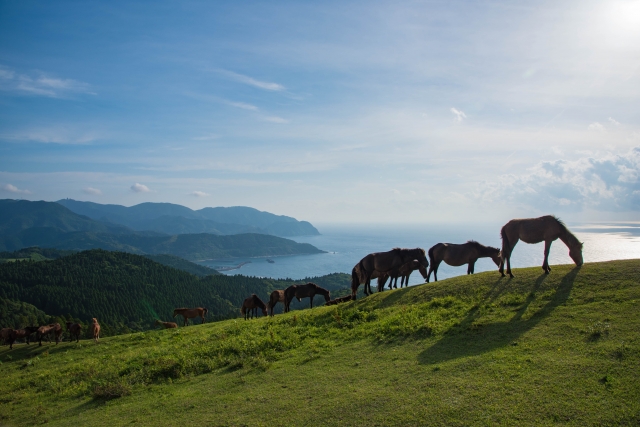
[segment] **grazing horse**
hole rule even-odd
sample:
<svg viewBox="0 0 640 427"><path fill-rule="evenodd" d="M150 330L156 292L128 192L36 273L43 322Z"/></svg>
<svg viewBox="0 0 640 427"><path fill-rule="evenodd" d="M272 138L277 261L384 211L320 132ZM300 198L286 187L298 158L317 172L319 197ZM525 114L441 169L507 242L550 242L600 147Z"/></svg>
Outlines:
<svg viewBox="0 0 640 427"><path fill-rule="evenodd" d="M439 266L442 261L451 266L460 266L468 263L467 274L473 274L476 260L479 258L490 257L498 267L500 265L501 259L500 249L483 245L475 241L471 240L463 244L439 243L430 248L428 252L431 264L427 277L427 283L432 271L434 274L434 281L437 281L437 271Z"/></svg>
<svg viewBox="0 0 640 427"><path fill-rule="evenodd" d="M273 312L275 305L279 302L283 304L284 306L285 298L285 294L284 290L274 290L270 295L270 299L268 305L267 303L268 308L270 311L270 315L273 316Z"/></svg>
<svg viewBox="0 0 640 427"><path fill-rule="evenodd" d="M387 252L372 253L367 255L359 262L360 274L365 278L364 293L367 295L371 294L370 282L373 275L376 270L380 276L383 273L389 274L403 265L413 260L417 260L422 267L426 268L430 265L426 258L426 252L423 248L407 249L395 248ZM352 295L354 299L360 280L354 269L352 272Z"/></svg>
<svg viewBox="0 0 640 427"><path fill-rule="evenodd" d="M345 302L352 300L352 296L351 295L348 295L326 302L326 305L336 305L340 303Z"/></svg>
<svg viewBox="0 0 640 427"><path fill-rule="evenodd" d="M197 308L191 308L193 309L185 308L178 308L174 309L173 315L174 319L177 315L182 315L184 320L184 326L188 326L188 319L193 318L200 317L202 321L201 323L204 324L205 322L205 317L209 311L205 308L199 307Z"/></svg>
<svg viewBox="0 0 640 427"><path fill-rule="evenodd" d="M171 322L164 322L159 320L155 320L155 325L162 325L165 329L169 329L178 328L178 327L177 323Z"/></svg>
<svg viewBox="0 0 640 427"><path fill-rule="evenodd" d="M303 298L310 298L310 308L313 308L313 299L316 294L320 294L324 296L326 302L330 301L330 292L311 282L303 285L293 285L288 287L285 291L285 299L284 303L285 307L285 312L290 312L290 304L294 296L299 302Z"/></svg>
<svg viewBox="0 0 640 427"><path fill-rule="evenodd" d="M389 274L378 278L378 292L382 291L387 278L390 278L389 289L396 288L397 290L397 281L400 276L401 280L401 288L405 285L408 287L409 278L413 271L419 270L423 278L427 279L427 271L417 260L413 260L404 264L396 270L392 270Z"/></svg>
<svg viewBox="0 0 640 427"><path fill-rule="evenodd" d="M76 342L79 342L79 337L81 333L82 327L83 326L78 323L68 322L66 322L66 328L70 335L70 343L72 340L74 336L76 338Z"/></svg>
<svg viewBox="0 0 640 427"><path fill-rule="evenodd" d="M582 250L583 244L569 231L564 223L555 216L548 215L537 218L521 219L515 219L510 221L502 227L501 231L502 245L502 260L500 264L499 271L505 277L504 270L505 259L507 266L507 273L510 277L514 277L511 271L511 266L510 259L513 249L519 240L531 244L545 242L544 257L544 261L541 268L548 274L551 270L548 263L548 258L550 249L552 242L559 238L569 249L569 255L577 266L581 266L583 262Z"/></svg>
<svg viewBox="0 0 640 427"><path fill-rule="evenodd" d="M42 346L42 338L47 336L48 342L51 342L51 335L54 335L56 344L57 345L63 332L62 328L59 323L52 324L41 326L37 330L37 338L39 342L39 346Z"/></svg>
<svg viewBox="0 0 640 427"><path fill-rule="evenodd" d="M89 329L96 344L99 340L100 329L100 325L98 322L97 318L92 318L92 322L89 328Z"/></svg>
<svg viewBox="0 0 640 427"><path fill-rule="evenodd" d="M249 317L254 318L254 312L256 319L258 316L258 308L261 308L264 316L268 316L267 306L256 294L252 294L252 295L244 300L240 311L246 321Z"/></svg>
<svg viewBox="0 0 640 427"><path fill-rule="evenodd" d="M29 326L22 329L14 330L13 329L9 335L8 342L11 350L13 345L17 339L25 339L27 345L30 344L30 336L40 328L36 326Z"/></svg>

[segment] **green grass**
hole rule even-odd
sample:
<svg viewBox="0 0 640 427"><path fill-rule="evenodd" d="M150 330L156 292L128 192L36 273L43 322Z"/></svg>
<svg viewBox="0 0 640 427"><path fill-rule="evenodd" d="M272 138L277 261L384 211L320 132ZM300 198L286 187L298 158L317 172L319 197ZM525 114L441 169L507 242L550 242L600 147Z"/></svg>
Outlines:
<svg viewBox="0 0 640 427"><path fill-rule="evenodd" d="M500 278L496 272L464 276L400 290L388 291L339 306L320 307L252 321L232 320L166 331L153 331L103 339L98 345L88 341L38 347L22 345L10 352L5 346L0 352L0 424L13 425L160 425L369 425L639 425L640 414L640 260L632 260L571 266L555 266L549 276L537 268L515 270L516 279Z"/></svg>

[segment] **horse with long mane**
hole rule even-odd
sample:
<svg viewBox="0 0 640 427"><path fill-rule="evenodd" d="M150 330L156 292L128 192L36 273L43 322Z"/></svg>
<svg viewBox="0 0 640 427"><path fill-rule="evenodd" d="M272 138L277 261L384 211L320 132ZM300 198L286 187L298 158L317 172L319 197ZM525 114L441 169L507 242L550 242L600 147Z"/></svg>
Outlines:
<svg viewBox="0 0 640 427"><path fill-rule="evenodd" d="M249 317L254 318L254 312L256 319L258 316L258 308L261 308L264 316L268 316L267 306L256 294L252 294L252 295L244 300L240 311L246 321Z"/></svg>
<svg viewBox="0 0 640 427"><path fill-rule="evenodd" d="M178 315L183 316L184 322L184 326L188 326L188 319L200 317L202 321L201 323L204 324L205 322L205 317L208 312L207 308L198 307L196 308L175 308L173 314L173 319Z"/></svg>
<svg viewBox="0 0 640 427"><path fill-rule="evenodd" d="M267 305L270 312L270 315L273 316L273 312L275 305L279 302L283 304L284 306L285 298L285 294L284 290L275 290L270 294L270 298L269 301Z"/></svg>
<svg viewBox="0 0 640 427"><path fill-rule="evenodd" d="M463 244L439 243L430 248L428 252L431 264L427 277L427 283L432 271L434 274L434 281L437 281L437 271L439 266L442 261L451 266L460 266L468 263L467 274L474 274L475 263L479 258L490 257L498 267L501 261L501 256L500 249L483 245L475 241L471 240Z"/></svg>
<svg viewBox="0 0 640 427"><path fill-rule="evenodd" d="M81 333L82 327L83 326L78 323L68 322L66 322L66 327L70 337L70 342L72 341L75 336L76 339L77 344L79 341L79 337Z"/></svg>
<svg viewBox="0 0 640 427"><path fill-rule="evenodd" d="M165 322L158 320L156 320L155 323L156 326L162 326L166 329L169 329L178 328L178 327L177 323L173 322Z"/></svg>
<svg viewBox="0 0 640 427"><path fill-rule="evenodd" d="M502 260L500 264L499 271L505 277L504 270L505 259L507 266L507 273L510 277L514 277L511 271L511 266L510 259L513 249L519 240L531 244L545 242L544 257L542 268L547 274L551 271L548 262L549 253L552 242L559 238L569 249L569 255L577 266L581 266L583 262L582 250L583 244L569 231L564 223L557 217L550 215L537 218L519 219L513 219L503 226L501 230L502 246Z"/></svg>
<svg viewBox="0 0 640 427"><path fill-rule="evenodd" d="M370 280L376 270L380 276L383 273L388 275L393 271L398 269L403 265L413 260L417 260L420 265L426 269L430 265L426 258L426 252L423 248L408 249L395 248L387 252L371 253L364 257L359 263L360 274L365 278L364 291L365 295L371 294ZM355 299L357 289L360 283L360 277L357 276L355 267L352 271L352 284L351 286L353 299Z"/></svg>
<svg viewBox="0 0 640 427"><path fill-rule="evenodd" d="M330 301L330 294L329 290L320 287L316 284L310 282L303 285L294 285L290 286L284 291L285 295L285 299L284 303L285 307L285 312L290 312L290 304L294 296L299 302L303 298L310 298L310 308L313 308L313 300L315 295L319 294L324 296L326 302Z"/></svg>

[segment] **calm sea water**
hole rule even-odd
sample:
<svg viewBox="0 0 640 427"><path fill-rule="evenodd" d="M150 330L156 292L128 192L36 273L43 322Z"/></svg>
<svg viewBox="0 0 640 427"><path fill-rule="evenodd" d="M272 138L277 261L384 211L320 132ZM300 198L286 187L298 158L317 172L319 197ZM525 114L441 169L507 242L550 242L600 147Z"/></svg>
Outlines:
<svg viewBox="0 0 640 427"><path fill-rule="evenodd" d="M483 244L500 248L499 226L454 227L450 226L348 226L326 225L318 226L321 236L295 237L294 241L309 243L327 252L323 254L276 257L272 257L273 263L267 262L265 258L242 258L230 260L210 260L201 263L214 268L235 266L243 262L249 262L238 269L222 272L231 275L240 274L250 276L277 278L290 278L295 280L337 272L350 273L354 265L368 253L386 251L394 247L416 248L421 247L426 250L438 242L463 243L471 239L476 240ZM640 258L640 224L574 224L569 227L584 244L583 255L585 262ZM513 252L512 267L542 266L544 244L529 245L519 242ZM559 239L551 245L550 264L571 264L568 248ZM452 267L442 263L438 272L439 279L466 274L466 266ZM476 263L475 272L498 270L490 258L482 258ZM411 276L410 285L424 283L418 271Z"/></svg>

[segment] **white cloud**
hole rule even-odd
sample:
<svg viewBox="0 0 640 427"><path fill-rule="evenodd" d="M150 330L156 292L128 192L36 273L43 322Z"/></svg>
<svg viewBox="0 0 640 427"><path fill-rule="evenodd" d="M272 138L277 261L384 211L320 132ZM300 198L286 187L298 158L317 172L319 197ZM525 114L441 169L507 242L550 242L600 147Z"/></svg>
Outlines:
<svg viewBox="0 0 640 427"><path fill-rule="evenodd" d="M26 94L58 98L66 97L75 94L86 94L95 95L96 93L91 90L91 86L86 83L71 79L66 79L53 77L41 72L35 73L32 75L17 73L5 67L0 67L0 90L7 90Z"/></svg>
<svg viewBox="0 0 640 427"><path fill-rule="evenodd" d="M258 107L251 104L240 102L238 102L228 101L227 104L235 107L247 110L256 111L258 110Z"/></svg>
<svg viewBox="0 0 640 427"><path fill-rule="evenodd" d="M97 132L89 130L74 129L61 125L48 128L36 128L9 134L0 134L0 138L15 141L25 141L45 143L68 144L87 144L92 142L99 138Z"/></svg>
<svg viewBox="0 0 640 427"><path fill-rule="evenodd" d="M602 124L598 122L594 122L590 124L587 129L590 131L602 132L606 131L605 127Z"/></svg>
<svg viewBox="0 0 640 427"><path fill-rule="evenodd" d="M611 123L616 126L619 126L620 124L620 122L619 122L613 118L609 116L608 121Z"/></svg>
<svg viewBox="0 0 640 427"><path fill-rule="evenodd" d="M222 73L239 82L263 89L271 91L281 91L286 88L282 85L277 83L261 81L248 76L247 76L230 71L226 70L218 70Z"/></svg>
<svg viewBox="0 0 640 427"><path fill-rule="evenodd" d="M94 195L102 195L102 191L96 188L90 187L86 187L82 190L85 194Z"/></svg>
<svg viewBox="0 0 640 427"><path fill-rule="evenodd" d="M455 115L455 119L453 119L457 122L461 122L468 117L466 115L464 112L453 107L449 110Z"/></svg>
<svg viewBox="0 0 640 427"><path fill-rule="evenodd" d="M203 197L205 197L211 195L202 191L194 191L188 194L198 198Z"/></svg>
<svg viewBox="0 0 640 427"><path fill-rule="evenodd" d="M206 141L218 139L220 138L220 135L214 134L207 134L209 135L204 135L191 138L192 140L197 141Z"/></svg>
<svg viewBox="0 0 640 427"><path fill-rule="evenodd" d="M145 185L138 183L136 183L130 187L131 190L136 193L144 193L152 191Z"/></svg>
<svg viewBox="0 0 640 427"><path fill-rule="evenodd" d="M24 189L19 189L15 186L11 184L5 184L1 187L0 188L5 191L16 194L30 194L32 193L28 190Z"/></svg>
<svg viewBox="0 0 640 427"><path fill-rule="evenodd" d="M289 123L289 120L276 116L261 116L261 120L269 122L274 123L284 124Z"/></svg>

